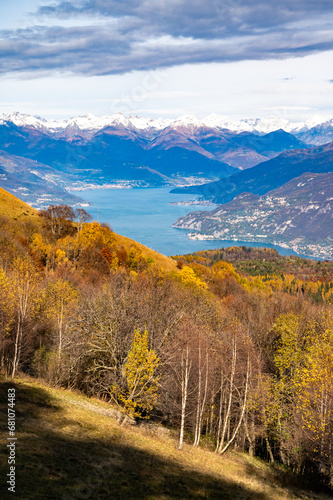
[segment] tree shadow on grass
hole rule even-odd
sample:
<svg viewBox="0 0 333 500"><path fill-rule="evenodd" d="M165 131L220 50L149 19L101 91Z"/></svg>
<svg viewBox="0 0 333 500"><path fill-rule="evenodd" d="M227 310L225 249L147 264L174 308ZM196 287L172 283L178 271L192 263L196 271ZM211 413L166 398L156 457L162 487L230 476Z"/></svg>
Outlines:
<svg viewBox="0 0 333 500"><path fill-rule="evenodd" d="M249 462L245 465L248 476L256 477L262 484L266 484L272 486L281 487L281 485L289 490L292 495L299 496L301 490L315 493L332 495L332 490L322 482L321 483L319 477L314 475L301 476L294 474L289 470L284 470L281 468L273 466L267 470L267 467L260 468Z"/></svg>
<svg viewBox="0 0 333 500"><path fill-rule="evenodd" d="M2 469L0 489L1 499L12 498L26 500L71 500L75 499L140 500L198 499L213 500L235 499L270 500L266 495L252 491L235 483L182 466L175 461L162 458L157 454L140 449L123 442L121 431L100 439L87 439L87 424L85 424L85 433L80 434L80 423L66 417L63 410L46 390L21 384L0 384L1 413L0 418L1 432L4 438L3 444L8 436L7 425L7 387L16 387L17 431L16 494L8 492L6 482L8 451L5 444L1 446L1 457ZM62 431L66 426L73 431L74 436L63 435Z"/></svg>

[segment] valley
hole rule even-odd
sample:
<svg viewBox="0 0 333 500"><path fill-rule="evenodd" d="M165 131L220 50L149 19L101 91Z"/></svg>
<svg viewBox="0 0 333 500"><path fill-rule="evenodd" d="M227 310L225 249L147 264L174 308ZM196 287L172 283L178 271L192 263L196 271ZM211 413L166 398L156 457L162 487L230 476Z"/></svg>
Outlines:
<svg viewBox="0 0 333 500"><path fill-rule="evenodd" d="M274 117L263 119L233 121L221 116L213 115L201 120L191 116L184 116L175 120L126 117L120 113L99 118L89 115L57 121L16 113L0 115L0 150L1 186L16 194L22 193L28 202L37 207L47 206L47 202L79 204L84 202L69 195L67 191L115 187L157 187L168 186L175 187L199 185L225 178L276 157L282 152L309 148L315 144L323 144L331 137L333 128L332 120L320 125L314 122L294 123Z"/></svg>
<svg viewBox="0 0 333 500"><path fill-rule="evenodd" d="M274 193L293 179L308 173L319 174L330 173L333 169L333 142L324 143L332 138L333 121L294 123L275 117L260 119L233 121L215 114L201 120L191 116L183 116L175 120L126 117L119 113L98 118L91 115L57 121L16 113L0 116L0 185L39 210L53 204L68 204L74 207L90 207L95 218L99 218L99 199L116 199L120 191L129 198L125 210L132 214L129 191L139 189L147 194L138 197L152 212L156 212L148 199L149 189L171 189L171 195L164 206L158 209L160 221L157 225L155 238L146 238L135 230L140 227L144 234L150 216L147 211L143 220L129 226L119 226L119 231L144 241L147 245L169 254L186 251L185 245L199 244L191 251L202 249L202 244L216 245L215 241L234 242L252 242L322 259L332 258L331 207L328 193L324 217L322 206L315 203L315 209L305 210L306 205L312 202L310 194L303 196L301 205L286 192ZM185 209L174 213L174 218L163 217L163 212L169 212L168 205ZM115 204L104 217L111 225L118 208ZM205 214L187 214L191 206L204 207ZM207 212L212 202L218 207L211 213ZM89 198L91 191L99 192L100 196ZM188 237L178 229L192 230ZM173 236L167 241L171 226ZM266 194L268 198L258 200Z"/></svg>
<svg viewBox="0 0 333 500"><path fill-rule="evenodd" d="M0 500L328 500L333 498L333 308L333 1L237 1L80 0L15 0L0 4L1 81L0 146Z"/></svg>

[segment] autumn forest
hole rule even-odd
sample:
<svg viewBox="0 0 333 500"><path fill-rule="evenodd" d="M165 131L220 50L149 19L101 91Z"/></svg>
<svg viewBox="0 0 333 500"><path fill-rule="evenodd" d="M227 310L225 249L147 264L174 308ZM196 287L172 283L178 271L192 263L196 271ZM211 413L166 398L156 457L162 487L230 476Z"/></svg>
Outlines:
<svg viewBox="0 0 333 500"><path fill-rule="evenodd" d="M297 475L309 477L319 484L333 487L333 317L332 313L333 285L333 263L313 261L296 257L282 257L274 250L237 247L168 258L113 232L110 226L93 222L86 211L65 206L51 206L46 210L0 215L0 336L1 368L7 380L14 380L19 373L26 373L51 385L79 390L90 396L97 396L115 405L130 419L158 422L177 431L177 445L205 446L221 455L231 449L243 451L272 463L280 463Z"/></svg>

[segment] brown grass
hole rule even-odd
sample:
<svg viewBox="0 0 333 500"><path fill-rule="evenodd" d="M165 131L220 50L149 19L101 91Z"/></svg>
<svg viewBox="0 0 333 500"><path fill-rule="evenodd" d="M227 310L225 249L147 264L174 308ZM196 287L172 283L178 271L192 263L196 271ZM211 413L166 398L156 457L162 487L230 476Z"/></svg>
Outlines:
<svg viewBox="0 0 333 500"><path fill-rule="evenodd" d="M114 233L116 238L117 243L127 249L134 246L139 250L147 257L152 258L155 264L159 267L168 272L173 271L177 269L176 261L153 250L131 239L121 235Z"/></svg>
<svg viewBox="0 0 333 500"><path fill-rule="evenodd" d="M309 499L328 500L328 496L304 491L293 485L293 479L281 470L273 469L261 461L242 454L231 452L221 457L203 449L194 449L187 444L182 452L176 449L176 440L171 437L156 437L137 427L126 428L121 426L114 419L102 414L111 407L106 403L66 390L52 388L28 378L21 378L14 384L2 383L0 387L2 405L0 418L2 442L6 443L8 432L6 427L7 417L7 387L16 387L17 465L17 484L16 499L37 499L44 500L61 499L160 500L181 499L284 500ZM1 449L2 474L0 488L1 498L9 498L5 483L8 453L4 443Z"/></svg>
<svg viewBox="0 0 333 500"><path fill-rule="evenodd" d="M4 215L11 218L18 219L25 219L29 217L35 217L38 215L38 211L19 199L15 196L6 191L2 188L0 188L0 215Z"/></svg>

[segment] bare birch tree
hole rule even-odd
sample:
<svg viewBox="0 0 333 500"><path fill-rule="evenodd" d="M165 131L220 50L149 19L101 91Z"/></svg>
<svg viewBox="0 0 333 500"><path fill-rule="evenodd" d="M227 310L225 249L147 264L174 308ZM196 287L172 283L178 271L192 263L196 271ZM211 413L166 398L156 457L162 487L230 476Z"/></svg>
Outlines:
<svg viewBox="0 0 333 500"><path fill-rule="evenodd" d="M16 325L13 336L14 350L12 365L12 369L11 380L13 381L20 362L24 329L27 319L29 311L32 306L32 296L36 286L36 279L34 270L31 262L25 259L17 258L14 262L14 268L12 285L16 300Z"/></svg>

